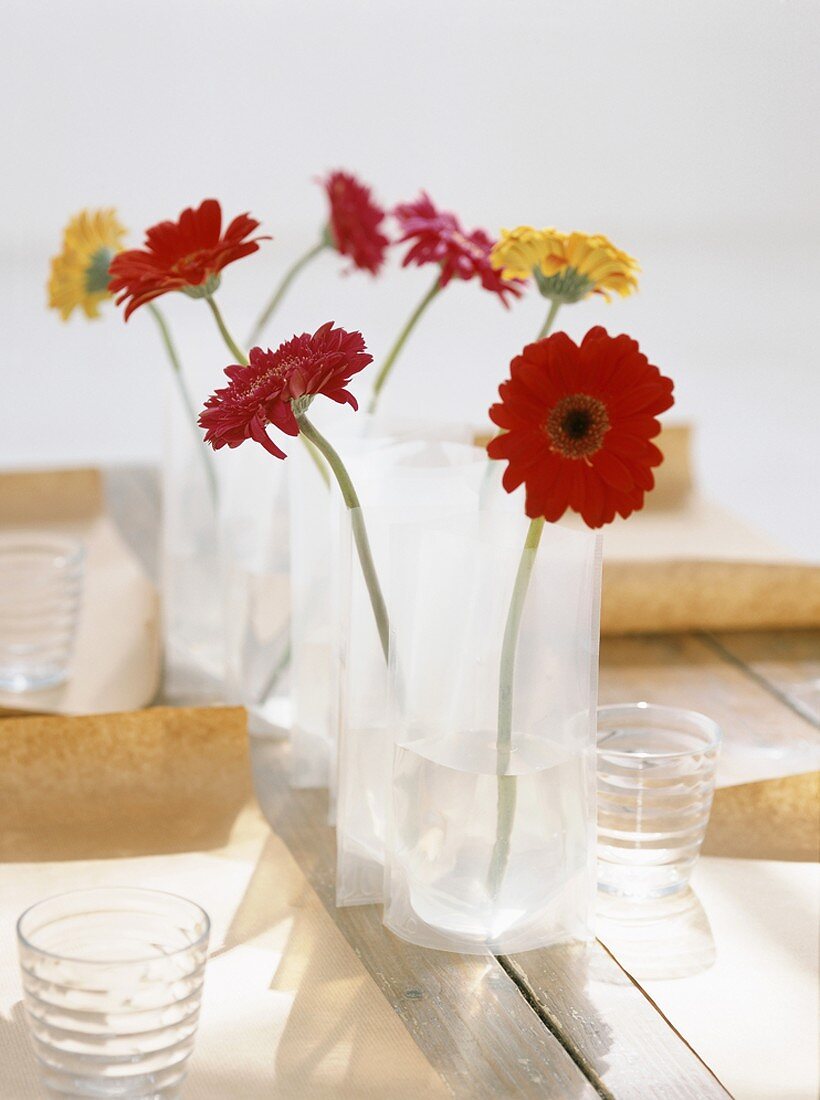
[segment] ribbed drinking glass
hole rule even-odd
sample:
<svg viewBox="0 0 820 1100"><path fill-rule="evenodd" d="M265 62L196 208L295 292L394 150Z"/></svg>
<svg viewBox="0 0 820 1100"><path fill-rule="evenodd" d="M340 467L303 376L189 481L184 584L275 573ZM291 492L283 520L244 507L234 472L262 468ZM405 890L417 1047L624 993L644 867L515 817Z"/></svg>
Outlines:
<svg viewBox="0 0 820 1100"><path fill-rule="evenodd" d="M606 894L633 899L665 897L685 888L701 848L710 814L721 735L718 725L703 714L677 708L639 703L598 708L597 767L598 888Z"/></svg>
<svg viewBox="0 0 820 1100"><path fill-rule="evenodd" d="M42 1079L50 1096L164 1100L178 1096L197 1027L209 938L209 917L197 904L168 893L130 888L105 888L75 891L37 903L21 915L17 928L25 1007Z"/></svg>
<svg viewBox="0 0 820 1100"><path fill-rule="evenodd" d="M82 545L75 540L57 537L8 533L0 537L0 689L16 692L33 691L57 685L67 678L76 632L82 590L84 553Z"/></svg>

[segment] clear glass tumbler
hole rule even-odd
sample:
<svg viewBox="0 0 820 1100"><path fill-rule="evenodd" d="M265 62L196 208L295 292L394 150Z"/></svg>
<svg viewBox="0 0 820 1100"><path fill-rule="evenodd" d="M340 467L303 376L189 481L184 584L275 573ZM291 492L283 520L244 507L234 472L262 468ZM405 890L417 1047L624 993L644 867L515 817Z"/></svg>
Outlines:
<svg viewBox="0 0 820 1100"><path fill-rule="evenodd" d="M21 915L17 928L25 1007L42 1078L50 1096L164 1100L178 1096L195 1040L211 924L206 913L193 902L164 892L127 888L100 888L70 892L35 904Z"/></svg>
<svg viewBox="0 0 820 1100"><path fill-rule="evenodd" d="M77 540L49 536L8 534L0 537L0 689L16 692L34 691L57 685L66 679L75 639L83 581L84 549Z"/></svg>
<svg viewBox="0 0 820 1100"><path fill-rule="evenodd" d="M702 845L710 813L721 734L718 724L702 714L678 708L639 703L598 708L597 765L598 888L606 894L635 900L664 897L685 889Z"/></svg>

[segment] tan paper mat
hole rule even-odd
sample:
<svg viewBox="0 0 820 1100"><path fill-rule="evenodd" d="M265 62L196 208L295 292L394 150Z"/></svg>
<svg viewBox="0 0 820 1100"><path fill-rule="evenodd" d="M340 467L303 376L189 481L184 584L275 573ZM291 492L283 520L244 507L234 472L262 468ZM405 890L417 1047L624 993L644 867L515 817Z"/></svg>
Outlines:
<svg viewBox="0 0 820 1100"><path fill-rule="evenodd" d="M272 833L252 800L233 822L229 840L219 849L137 857L0 864L0 1096L5 1100L29 1100L38 1094L36 1066L28 1044L17 966L14 925L19 913L35 901L67 890L102 885L129 885L167 890L195 900L209 912L213 927L202 1014L184 1097L188 1100L329 1100L415 1100L420 1095L436 1100L450 1095L315 894L283 842ZM92 799L95 767L102 766L98 787L104 792L121 764L131 768L131 788L138 743L144 740L144 784L162 783L162 772L182 753L186 774L198 761L198 773L192 784L205 811L211 813L222 783L236 777L243 766L238 737L245 734L239 711L215 710L164 713L150 735L146 734L146 711L129 726L126 716L96 719L96 742L76 745L78 750L94 750L81 788L68 800L77 808L80 794ZM142 837L156 838L155 815L169 828L180 804L193 797L193 790L173 790L181 778L168 779L149 807L120 790L119 804L127 814L143 806ZM49 768L61 761L46 749L45 738L59 736L58 727L41 726L30 736L27 752L50 757ZM60 831L59 806L50 810L49 829ZM104 850L110 845L103 829L96 834ZM0 723L0 730L14 727L16 720ZM38 774L29 760L28 774ZM108 737L111 758L103 748ZM115 791L103 796L113 803Z"/></svg>
<svg viewBox="0 0 820 1100"><path fill-rule="evenodd" d="M607 528L604 537L604 569L601 618L604 634L698 630L804 628L820 625L820 566L803 562L721 506L706 499L693 484L690 453L693 433L688 425L666 426L658 439L666 460L656 471L656 489L648 495L644 510Z"/></svg>
<svg viewBox="0 0 820 1100"><path fill-rule="evenodd" d="M703 850L703 854L727 857L788 861L816 861L820 856L820 771L721 788L716 791Z"/></svg>
<svg viewBox="0 0 820 1100"><path fill-rule="evenodd" d="M81 714L131 710L147 705L156 694L160 676L159 600L154 587L104 511L102 480L98 470L77 470L7 473L0 475L0 529L57 533L79 538L86 549L85 577L75 653L68 682L60 687L24 695L0 691L0 712L31 712Z"/></svg>
<svg viewBox="0 0 820 1100"><path fill-rule="evenodd" d="M0 862L102 858L213 848L225 844L240 810L251 798L251 786L246 713L242 708L151 708L136 712L79 717L55 716L10 717L0 721Z"/></svg>

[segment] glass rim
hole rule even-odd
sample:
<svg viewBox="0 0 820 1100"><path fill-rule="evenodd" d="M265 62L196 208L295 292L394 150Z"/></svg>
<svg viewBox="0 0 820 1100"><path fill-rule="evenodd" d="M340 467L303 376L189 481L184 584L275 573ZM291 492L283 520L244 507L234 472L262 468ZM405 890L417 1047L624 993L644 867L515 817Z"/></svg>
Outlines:
<svg viewBox="0 0 820 1100"><path fill-rule="evenodd" d="M15 925L18 943L31 951L48 958L85 965L98 966L102 965L113 966L142 965L157 958L156 954L119 959L113 958L103 959L81 958L45 949L34 944L22 930L23 921L37 909L64 898L103 893L134 894L162 899L170 899L183 904L199 915L203 922L203 929L197 939L188 944L163 953L162 958L170 958L196 949L208 941L211 929L211 921L207 912L196 902L169 891L143 887L117 886L96 886L63 891L32 903L19 916Z"/></svg>
<svg viewBox="0 0 820 1100"><path fill-rule="evenodd" d="M83 563L85 556L85 543L80 539L70 535L43 533L22 529L18 531L8 531L0 533L0 555L10 552L19 553L27 551L41 552L45 551L58 552L65 560L65 566L75 567Z"/></svg>
<svg viewBox="0 0 820 1100"><path fill-rule="evenodd" d="M715 720L700 712L686 708L640 701L636 702L598 706L596 714L596 755L600 753L608 756L634 759L638 757L646 759L672 759L690 756L699 750L693 748L664 751L646 750L630 751L602 746L598 737L601 719L621 714L628 715L637 712L644 714L654 714L669 721L687 721L699 733L703 736L703 744L706 749L718 748L722 742L723 733L721 728ZM684 730L675 730L673 725L673 732L687 732Z"/></svg>

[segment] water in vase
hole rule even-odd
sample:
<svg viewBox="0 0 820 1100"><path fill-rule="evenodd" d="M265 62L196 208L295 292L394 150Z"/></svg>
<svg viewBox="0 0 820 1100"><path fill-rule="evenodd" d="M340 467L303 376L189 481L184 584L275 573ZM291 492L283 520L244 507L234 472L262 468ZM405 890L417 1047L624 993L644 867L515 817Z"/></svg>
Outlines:
<svg viewBox="0 0 820 1100"><path fill-rule="evenodd" d="M429 926L490 947L513 941L517 933L538 925L545 929L583 923L589 898L589 804L586 761L582 750L572 751L542 737L516 736L505 775L514 779L515 807L503 875L494 886L490 870L498 829L499 759L494 732L471 731L409 740L397 746L394 772L395 826L393 840L396 861L414 916Z"/></svg>

